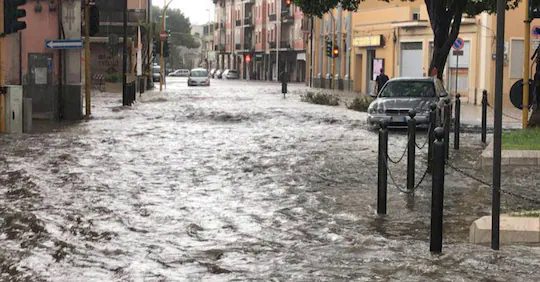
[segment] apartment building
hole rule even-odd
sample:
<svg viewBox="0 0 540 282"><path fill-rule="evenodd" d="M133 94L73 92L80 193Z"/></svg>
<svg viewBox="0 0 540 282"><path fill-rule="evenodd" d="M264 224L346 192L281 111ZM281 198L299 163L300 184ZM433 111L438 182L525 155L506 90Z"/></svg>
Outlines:
<svg viewBox="0 0 540 282"><path fill-rule="evenodd" d="M319 19L315 19L313 45L313 62L310 66L313 70L313 87L341 89L364 93L372 92L374 81L382 67L390 77L418 77L427 76L433 50L433 35L425 5L422 1L406 2L396 1L387 3L382 1L368 0L361 2L358 12L350 12L337 9ZM496 16L484 13L474 17L464 15L459 36L466 42L459 57L450 52L445 70L444 79L447 89L452 93L460 93L465 102L480 104L483 89L489 92L489 102L493 101L495 69ZM532 67L532 61L524 62L524 28L523 24L525 9L523 4L516 9L507 11L505 32L504 107L512 107L509 100L509 91L513 84L522 78L523 66ZM340 47L340 57L333 58L326 56L326 38L334 38L334 42ZM533 52L540 42L540 36L534 32L536 26L540 26L540 20L533 20L531 34L532 38L531 47ZM310 45L307 50L312 50Z"/></svg>
<svg viewBox="0 0 540 282"><path fill-rule="evenodd" d="M306 81L306 45L309 30L308 23L299 9L285 0L214 0L216 21L214 33L214 51L216 52L217 68L224 69L236 69L240 71L241 78L249 80L278 80L280 73L284 72L288 73L290 81Z"/></svg>

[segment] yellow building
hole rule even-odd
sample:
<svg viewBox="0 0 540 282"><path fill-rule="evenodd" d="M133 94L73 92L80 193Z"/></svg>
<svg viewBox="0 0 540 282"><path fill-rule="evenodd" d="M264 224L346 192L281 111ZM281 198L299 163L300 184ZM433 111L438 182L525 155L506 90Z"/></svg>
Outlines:
<svg viewBox="0 0 540 282"><path fill-rule="evenodd" d="M391 77L419 77L428 75L429 65L431 60L433 36L427 12L423 1L407 2L396 1L388 3L375 0L368 0L361 3L358 12L341 11L339 8L319 19L315 19L313 45L313 87L330 88L366 93L373 91L374 81L381 68L385 68L385 73ZM465 102L480 104L483 89L488 91L490 101L493 101L495 66L495 52L496 16L485 13L474 17L464 16L459 35L464 41L463 52L458 58L450 52L445 72L444 79L448 91L452 93L459 92ZM518 9L507 12L505 43L504 97L505 106L510 106L509 97L510 87L523 76L524 8L522 4ZM329 38L339 47L340 55L334 58L326 56L326 42ZM540 39L533 36L531 55ZM536 24L540 25L540 21L533 21L533 31Z"/></svg>

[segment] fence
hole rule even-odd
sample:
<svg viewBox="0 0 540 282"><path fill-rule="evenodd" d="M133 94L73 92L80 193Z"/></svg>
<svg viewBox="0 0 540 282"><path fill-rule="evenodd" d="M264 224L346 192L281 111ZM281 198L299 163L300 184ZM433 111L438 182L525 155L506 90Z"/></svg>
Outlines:
<svg viewBox="0 0 540 282"><path fill-rule="evenodd" d="M388 121L384 120L380 123L379 136L377 200L377 213L383 215L387 213L388 176L396 189L403 193L413 194L428 177L426 176L431 173L432 189L432 197L430 243L430 251L439 254L442 250L442 238L445 171L447 167L462 175L488 187L493 190L492 184L477 177L453 164L450 158L450 137L453 126L453 141L455 151L460 149L460 138L461 102L459 93L453 106L449 98L446 98L442 106L430 105L429 123L425 142L422 146L417 145L416 122L416 114L413 110L409 112L407 142L403 152L398 159L392 159L388 154ZM407 179L405 187L399 184L394 176L388 163L397 164L402 162L407 154ZM427 163L426 168L419 181L415 183L416 169L416 149L427 155L425 159ZM486 142L487 94L484 90L482 102L482 142ZM536 204L540 204L540 200L500 188L501 193ZM427 153L421 151L428 145ZM452 112L454 112L454 121L452 126Z"/></svg>

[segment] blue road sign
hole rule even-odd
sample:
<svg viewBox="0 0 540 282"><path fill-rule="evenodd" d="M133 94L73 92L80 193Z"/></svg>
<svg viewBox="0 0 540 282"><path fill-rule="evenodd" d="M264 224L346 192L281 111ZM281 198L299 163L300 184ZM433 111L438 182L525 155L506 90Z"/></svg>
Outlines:
<svg viewBox="0 0 540 282"><path fill-rule="evenodd" d="M465 41L461 38L457 38L453 44L453 48L456 50L459 50L463 49L464 45L465 45Z"/></svg>
<svg viewBox="0 0 540 282"><path fill-rule="evenodd" d="M83 45L82 39L64 39L60 40L47 40L45 43L45 47L51 49L80 49L84 46Z"/></svg>

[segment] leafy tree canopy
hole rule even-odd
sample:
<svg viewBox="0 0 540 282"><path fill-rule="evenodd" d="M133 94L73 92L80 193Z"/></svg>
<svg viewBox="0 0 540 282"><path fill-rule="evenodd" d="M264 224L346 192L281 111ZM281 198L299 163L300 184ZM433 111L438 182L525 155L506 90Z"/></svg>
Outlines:
<svg viewBox="0 0 540 282"><path fill-rule="evenodd" d="M360 3L367 0L294 0L295 4L307 15L320 17L329 11L335 8L340 4L343 9L352 11L356 11L359 7ZM461 2L465 4L464 13L471 15L476 15L485 11L491 13L495 12L497 0L425 0L426 5L435 4L434 2L438 2L449 9L457 5ZM515 9L521 0L507 0L507 9ZM405 2L413 2L416 0L399 0ZM389 2L393 0L380 0L379 1ZM531 0L535 2L539 0Z"/></svg>
<svg viewBox="0 0 540 282"><path fill-rule="evenodd" d="M184 46L188 48L198 48L200 44L194 37L191 33L191 24L189 20L183 13L180 9L167 9L166 27L170 34L169 43L175 46ZM157 27L157 32L161 31L161 17L162 11L159 7L153 6L152 9L152 14Z"/></svg>

